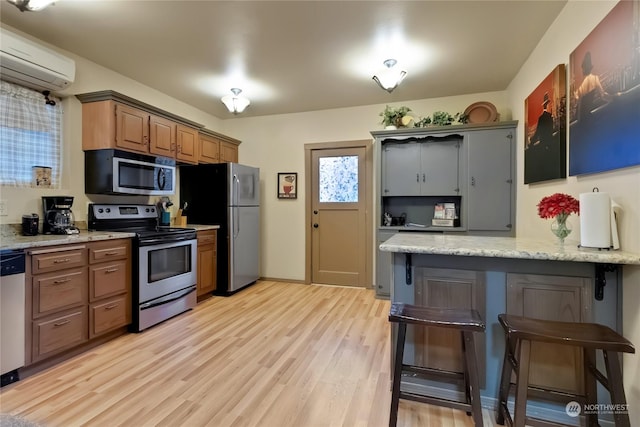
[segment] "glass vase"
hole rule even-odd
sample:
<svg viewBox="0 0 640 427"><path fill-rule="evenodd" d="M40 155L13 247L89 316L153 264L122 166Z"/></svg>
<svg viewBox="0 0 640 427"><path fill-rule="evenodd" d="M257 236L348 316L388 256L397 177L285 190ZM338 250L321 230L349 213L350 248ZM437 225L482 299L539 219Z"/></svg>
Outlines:
<svg viewBox="0 0 640 427"><path fill-rule="evenodd" d="M555 217L551 225L551 230L558 239L559 246L563 246L565 238L572 232L572 228L571 224L568 220L568 215L564 214L560 214Z"/></svg>

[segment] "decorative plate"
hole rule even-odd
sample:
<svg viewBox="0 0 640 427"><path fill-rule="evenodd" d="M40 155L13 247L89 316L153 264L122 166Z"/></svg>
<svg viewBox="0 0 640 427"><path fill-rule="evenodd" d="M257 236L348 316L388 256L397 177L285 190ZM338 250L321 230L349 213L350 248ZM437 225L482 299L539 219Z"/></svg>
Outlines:
<svg viewBox="0 0 640 427"><path fill-rule="evenodd" d="M493 122L497 121L499 116L497 112L496 107L490 102L483 101L472 104L465 109L464 113L468 118L468 123L486 123Z"/></svg>

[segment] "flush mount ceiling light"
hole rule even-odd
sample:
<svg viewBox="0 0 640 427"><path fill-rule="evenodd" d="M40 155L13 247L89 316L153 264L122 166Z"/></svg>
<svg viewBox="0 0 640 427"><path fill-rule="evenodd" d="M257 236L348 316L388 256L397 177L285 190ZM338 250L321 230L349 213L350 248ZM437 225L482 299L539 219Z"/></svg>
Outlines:
<svg viewBox="0 0 640 427"><path fill-rule="evenodd" d="M406 71L400 69L395 67L398 62L394 59L388 59L383 62L386 68L384 69L376 75L373 76L373 80L375 80L379 85L383 89L390 93L396 88L406 75Z"/></svg>
<svg viewBox="0 0 640 427"><path fill-rule="evenodd" d="M231 113L235 114L242 113L245 109L251 102L246 98L239 95L243 91L238 88L232 88L231 91L234 95L229 95L222 97L222 101Z"/></svg>
<svg viewBox="0 0 640 427"><path fill-rule="evenodd" d="M15 5L21 12L28 11L38 11L43 9L54 2L56 0L6 0L10 3Z"/></svg>

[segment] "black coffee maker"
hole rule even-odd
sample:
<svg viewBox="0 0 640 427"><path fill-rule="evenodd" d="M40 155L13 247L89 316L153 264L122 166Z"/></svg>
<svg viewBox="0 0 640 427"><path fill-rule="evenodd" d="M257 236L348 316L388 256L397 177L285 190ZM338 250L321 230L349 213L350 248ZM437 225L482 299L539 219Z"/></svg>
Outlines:
<svg viewBox="0 0 640 427"><path fill-rule="evenodd" d="M73 196L56 196L46 197L42 196L44 216L43 229L43 234L75 234L79 233L79 229L75 225L73 213L70 209L73 203Z"/></svg>

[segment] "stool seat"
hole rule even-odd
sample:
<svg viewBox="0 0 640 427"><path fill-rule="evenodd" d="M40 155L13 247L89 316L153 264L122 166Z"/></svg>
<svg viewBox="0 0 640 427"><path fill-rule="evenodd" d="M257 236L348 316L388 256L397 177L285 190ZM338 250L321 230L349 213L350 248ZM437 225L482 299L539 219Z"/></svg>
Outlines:
<svg viewBox="0 0 640 427"><path fill-rule="evenodd" d="M389 321L394 322L403 322L411 324L416 324L428 327L435 327L450 328L478 332L483 332L485 329L485 323L476 310L462 309L453 309L439 308L416 306L403 303L394 303L391 307L389 315Z"/></svg>
<svg viewBox="0 0 640 427"><path fill-rule="evenodd" d="M500 385L497 424L503 424L507 420L511 426L522 427L528 424L551 426L568 425L527 417L527 401L529 392L537 392L539 396L559 396L565 398L566 402L575 401L589 405L597 404L597 382L601 383L611 396L611 403L617 408L627 408L618 353L636 353L632 343L607 326L592 323L567 322L543 320L505 314L499 314L498 319L505 332L506 341ZM540 386L533 387L529 385L529 375L532 347L535 342L575 346L581 348L583 360L582 376L584 380L584 393L580 394L548 390ZM613 413L615 426L630 427L629 413L621 411ZM512 417L507 404L510 391L512 374L515 374L515 387L514 416ZM596 351L602 351L607 376L596 367ZM599 426L597 413L591 412L585 413L589 426Z"/></svg>
<svg viewBox="0 0 640 427"><path fill-rule="evenodd" d="M389 314L389 321L398 324L396 343L395 358L393 366L393 381L389 427L395 427L397 422L399 400L403 399L464 410L471 415L476 426L483 426L479 388L479 381L474 334L478 332L483 333L485 329L485 323L478 312L472 309L452 309L418 306L402 303L392 303ZM461 343L463 372L457 372L427 367L404 364L403 359L407 324L424 327L453 329L460 333ZM434 396L401 391L400 385L403 372L415 377L436 381L444 381L464 384L465 401L457 401Z"/></svg>
<svg viewBox="0 0 640 427"><path fill-rule="evenodd" d="M500 314L498 318L500 323L508 334L513 338L576 346L590 348L629 353L635 353L635 349L632 343L607 326L593 323L578 323L542 320L504 314Z"/></svg>

